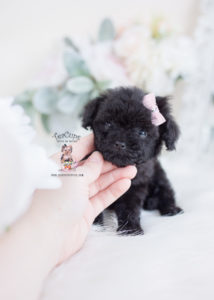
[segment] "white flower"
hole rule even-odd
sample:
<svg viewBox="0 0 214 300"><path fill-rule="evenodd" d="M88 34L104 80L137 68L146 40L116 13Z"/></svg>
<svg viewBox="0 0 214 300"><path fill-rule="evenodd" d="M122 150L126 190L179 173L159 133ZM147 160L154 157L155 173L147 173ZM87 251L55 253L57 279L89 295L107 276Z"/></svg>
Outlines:
<svg viewBox="0 0 214 300"><path fill-rule="evenodd" d="M108 80L112 82L111 87L122 85L131 84L126 74L126 70L119 60L114 54L112 44L111 42L99 42L94 44L89 42L85 42L78 46L80 46L81 53L83 57L86 61L93 76L99 81L103 81Z"/></svg>
<svg viewBox="0 0 214 300"><path fill-rule="evenodd" d="M169 94L173 92L176 80L180 77L185 77L194 72L196 64L193 42L188 37L179 37L171 35L163 37L159 39L155 39L152 37L152 33L149 28L142 25L135 25L128 29L116 40L114 49L116 54L122 59L132 83L149 91L152 91L157 94L162 95Z"/></svg>

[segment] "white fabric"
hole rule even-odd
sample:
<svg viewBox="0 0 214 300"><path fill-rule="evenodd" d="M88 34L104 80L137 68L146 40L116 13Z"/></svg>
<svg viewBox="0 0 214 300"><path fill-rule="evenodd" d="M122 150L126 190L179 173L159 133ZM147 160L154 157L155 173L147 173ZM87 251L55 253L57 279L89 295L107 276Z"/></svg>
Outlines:
<svg viewBox="0 0 214 300"><path fill-rule="evenodd" d="M214 299L214 287L213 283L214 273L214 191L213 180L214 176L213 167L214 159L198 161L191 165L184 157L179 161L179 154L168 153L164 159L165 168L176 190L179 205L185 210L184 214L171 217L162 217L156 212L142 212L142 224L146 235L137 237L119 237L110 232L100 232L92 231L83 249L51 274L46 284L41 300L68 300L72 299L79 300L91 299L96 300L158 300L199 300L203 299L210 300Z"/></svg>
<svg viewBox="0 0 214 300"><path fill-rule="evenodd" d="M44 149L32 143L35 132L29 124L30 120L24 113L23 109L19 106L12 106L11 104L13 100L11 97L6 99L0 99L0 232L7 228L14 221L26 210L30 203L30 199L33 192L36 188L56 188L60 186L60 182L57 178L51 177L51 173L53 173L57 170L57 166L50 160L47 157Z"/></svg>

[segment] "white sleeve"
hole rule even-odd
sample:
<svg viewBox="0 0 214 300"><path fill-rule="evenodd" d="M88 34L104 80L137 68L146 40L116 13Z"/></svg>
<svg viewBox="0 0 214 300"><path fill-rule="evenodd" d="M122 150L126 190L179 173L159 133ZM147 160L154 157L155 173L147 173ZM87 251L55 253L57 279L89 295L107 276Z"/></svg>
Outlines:
<svg viewBox="0 0 214 300"><path fill-rule="evenodd" d="M42 147L32 143L35 133L33 128L29 125L30 121L29 117L25 115L23 109L17 105L12 105L13 99L8 98L6 99L0 99L0 232L4 231L9 226L22 214L24 213L29 206L31 199L31 197L35 189L52 188L56 188L60 187L60 180L57 178L50 175L57 172L57 165L48 158L45 151Z"/></svg>

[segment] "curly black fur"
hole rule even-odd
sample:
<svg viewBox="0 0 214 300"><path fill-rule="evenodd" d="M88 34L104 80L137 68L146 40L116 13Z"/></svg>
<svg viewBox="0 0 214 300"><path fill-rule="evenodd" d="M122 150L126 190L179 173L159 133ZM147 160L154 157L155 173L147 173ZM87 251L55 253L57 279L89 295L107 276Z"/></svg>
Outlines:
<svg viewBox="0 0 214 300"><path fill-rule="evenodd" d="M176 206L174 192L157 158L161 150L163 143L165 143L167 150L175 150L175 144L179 136L179 129L171 114L168 97L156 97L158 108L165 118L166 122L158 127L151 124L151 112L143 106L142 102L145 92L137 88L120 88L107 90L106 92L86 105L83 115L83 127L89 127L93 130L95 138L95 148L102 153L104 159L120 167L135 164L138 170L136 177L132 180L132 184L129 190L110 206L116 213L118 220L118 232L128 234L144 234L140 224L140 214L141 208L149 210L153 210L157 209L163 215L171 216L183 211ZM101 223L102 221L102 214L95 221Z"/></svg>

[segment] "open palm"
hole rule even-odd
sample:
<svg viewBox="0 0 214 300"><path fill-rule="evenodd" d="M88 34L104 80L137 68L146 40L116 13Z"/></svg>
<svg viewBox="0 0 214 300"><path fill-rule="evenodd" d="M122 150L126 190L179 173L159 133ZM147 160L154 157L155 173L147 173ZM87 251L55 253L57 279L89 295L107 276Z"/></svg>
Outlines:
<svg viewBox="0 0 214 300"><path fill-rule="evenodd" d="M63 261L71 255L78 251L83 244L94 220L104 209L110 205L130 188L131 180L136 174L136 168L133 166L129 166L122 168L117 167L108 162L104 161L102 155L96 151L91 154L87 160L81 162L80 166L72 173L76 176L63 177L62 182L62 187L57 193L61 193L63 189L63 195L56 195L56 192L54 197L56 200L58 209L59 209L63 218L64 227L63 228L64 240L61 254L59 259L59 263ZM72 145L73 149L72 157L75 161L79 161L94 150L94 137L92 133ZM52 157L56 162L59 161L60 154L58 153Z"/></svg>

